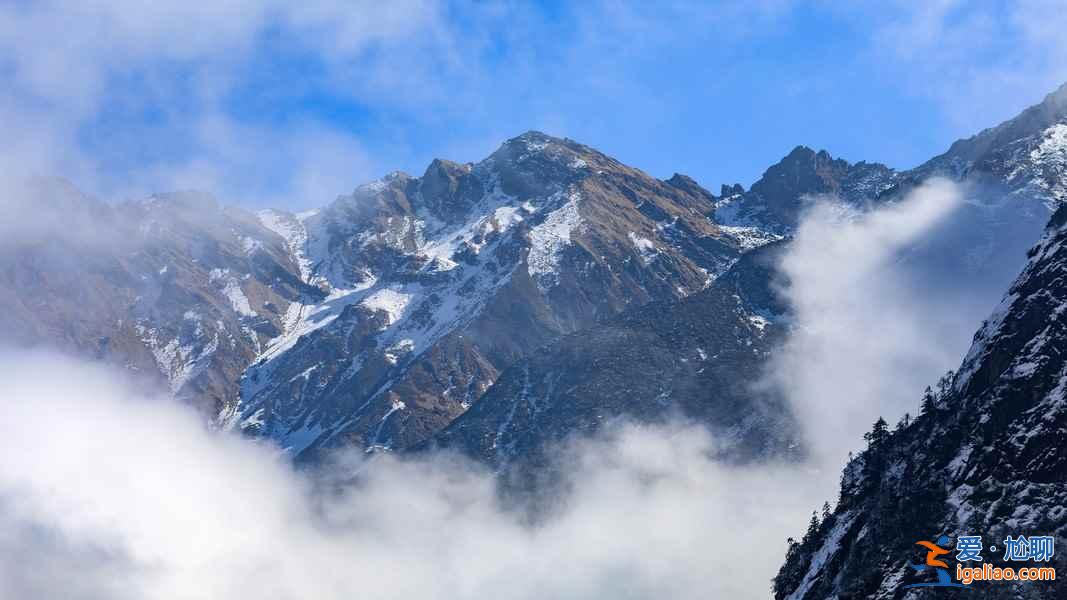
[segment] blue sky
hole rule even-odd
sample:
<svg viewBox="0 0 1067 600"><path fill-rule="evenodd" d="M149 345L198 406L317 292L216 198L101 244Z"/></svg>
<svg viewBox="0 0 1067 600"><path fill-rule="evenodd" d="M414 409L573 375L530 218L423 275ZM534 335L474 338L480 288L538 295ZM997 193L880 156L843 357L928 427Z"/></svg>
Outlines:
<svg viewBox="0 0 1067 600"><path fill-rule="evenodd" d="M715 191L721 183L751 184L765 168L802 143L851 160L875 160L906 169L944 150L953 140L1010 117L1067 80L1067 47L1056 27L1065 2L856 2L771 0L734 3L603 2L473 3L401 0L387 4L325 1L300 4L222 0L204 7L162 0L148 12L139 3L116 0L74 9L47 2L13 3L0 8L0 76L0 124L13 132L4 171L61 174L95 195L121 199L173 188L204 188L232 202L300 208L324 204L360 183L398 168L418 175L434 156L464 161L481 159L507 138L532 128L581 141L661 178L683 171Z"/></svg>

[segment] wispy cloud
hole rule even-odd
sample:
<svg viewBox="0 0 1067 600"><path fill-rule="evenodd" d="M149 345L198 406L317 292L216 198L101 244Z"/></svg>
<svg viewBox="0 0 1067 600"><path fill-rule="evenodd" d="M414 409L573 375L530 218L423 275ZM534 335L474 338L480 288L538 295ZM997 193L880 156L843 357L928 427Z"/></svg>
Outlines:
<svg viewBox="0 0 1067 600"><path fill-rule="evenodd" d="M873 24L870 51L873 59L912 93L932 97L937 101L943 114L960 135L966 135L1009 118L1067 81L1067 40L1058 27L1067 4L1064 0L1038 0L1030 2L967 2L960 0L941 0L922 2L903 1L879 3L877 10L849 8L855 17Z"/></svg>
<svg viewBox="0 0 1067 600"><path fill-rule="evenodd" d="M848 451L862 449L862 435L880 415L893 423L907 412L916 414L924 387L934 385L945 372L957 368L978 326L990 313L1021 268L1028 245L1038 236L1048 211L1015 197L1005 199L1001 194L936 178L913 190L901 200L864 213L824 197L806 215L780 267L791 283L783 292L795 308L795 327L773 363L770 376L797 410L817 463L836 471Z"/></svg>
<svg viewBox="0 0 1067 600"><path fill-rule="evenodd" d="M258 2L227 0L206 5L164 1L150 6L119 0L77 5L47 0L0 5L0 124L7 135L0 163L4 174L44 173L67 176L82 187L108 197L138 195L169 187L209 187L229 200L297 206L320 205L372 177L397 168L420 169L433 155L469 161L483 157L503 139L533 127L581 139L664 177L675 169L744 182L797 143L823 144L863 159L916 153L909 140L857 141L848 121L877 112L894 123L906 117L891 110L901 99L918 98L942 111L923 140L941 149L949 140L941 122L956 136L1005 118L1067 78L1067 51L1054 25L1063 2L818 4L801 8L791 0L703 4L615 2L540 5L494 2L460 6L443 0L384 2ZM803 106L806 98L851 87L856 98L841 97L832 110ZM842 42L820 43L825 28ZM241 133L219 142L219 129ZM873 75L857 83L856 71Z"/></svg>

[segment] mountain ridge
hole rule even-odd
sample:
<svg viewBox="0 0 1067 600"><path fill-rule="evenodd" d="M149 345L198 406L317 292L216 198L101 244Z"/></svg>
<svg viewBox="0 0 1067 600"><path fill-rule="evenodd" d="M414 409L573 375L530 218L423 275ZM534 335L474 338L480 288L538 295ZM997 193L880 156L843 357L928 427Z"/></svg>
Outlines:
<svg viewBox="0 0 1067 600"><path fill-rule="evenodd" d="M708 289L744 255L792 235L812 197L834 195L859 208L893 201L923 178L938 175L992 180L1009 196L1027 196L1017 203L975 204L974 239L954 240L996 257L1005 224L1019 222L1011 235L1025 238L1060 200L1064 146L1056 143L1063 112L1054 93L1045 108L1029 109L1005 129L1029 134L997 149L993 143L965 169L943 169L952 150L911 171L900 172L872 161L851 163L805 146L796 146L747 190L739 184L723 185L718 196L681 173L662 181L575 141L531 130L508 140L483 160L465 164L435 158L418 177L395 171L317 209L298 214L268 209L252 215L195 192L158 194L144 200L102 205L90 222L116 239L130 240L85 259L101 261L103 278L79 281L72 270L66 284L82 298L98 297L100 323L71 335L54 326L27 326L14 317L1 325L22 339L47 339L146 373L155 370L174 393L218 414L222 425L273 439L294 454L312 457L337 446L403 449L427 442L475 404L508 369L565 335L591 330L640 306L653 303L669 313L684 299ZM10 303L23 306L30 296L49 298L57 325L76 311L30 262L7 270ZM42 264L69 262L84 249L74 243L63 255L19 246L20 257L49 256ZM122 336L106 335L119 321L126 324Z"/></svg>

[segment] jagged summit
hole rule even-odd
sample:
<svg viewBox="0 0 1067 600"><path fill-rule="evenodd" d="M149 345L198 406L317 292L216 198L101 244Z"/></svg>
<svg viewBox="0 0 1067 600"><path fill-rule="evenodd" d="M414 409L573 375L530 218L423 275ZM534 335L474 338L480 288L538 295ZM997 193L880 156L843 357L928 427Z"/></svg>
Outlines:
<svg viewBox="0 0 1067 600"><path fill-rule="evenodd" d="M578 152L599 152L593 148L580 143L570 138L554 136L538 130L529 130L521 134L506 140L500 147L518 144L526 145L529 150L535 151L548 150L554 147L565 147Z"/></svg>
<svg viewBox="0 0 1067 600"><path fill-rule="evenodd" d="M549 135L538 130L531 129L524 132L505 141L505 144L514 142L533 143L562 143L564 139Z"/></svg>
<svg viewBox="0 0 1067 600"><path fill-rule="evenodd" d="M816 150L808 146L802 144L794 147L779 163L802 160L812 160L817 157L824 160L830 160L831 156L829 152L824 149Z"/></svg>
<svg viewBox="0 0 1067 600"><path fill-rule="evenodd" d="M745 190L742 184L738 183L732 184L722 184L720 188L720 197L725 198L731 196L739 195L745 193Z"/></svg>
<svg viewBox="0 0 1067 600"><path fill-rule="evenodd" d="M893 169L879 163L858 162L854 164L839 158L835 158L826 150L816 150L799 144L777 163L768 168L757 182L746 193L741 186L723 187L722 194L724 200L717 207L716 216L720 222L735 226L760 228L781 235L789 235L797 225L799 217L809 198L823 194L834 194L848 202L860 204L877 197L896 183L898 175Z"/></svg>

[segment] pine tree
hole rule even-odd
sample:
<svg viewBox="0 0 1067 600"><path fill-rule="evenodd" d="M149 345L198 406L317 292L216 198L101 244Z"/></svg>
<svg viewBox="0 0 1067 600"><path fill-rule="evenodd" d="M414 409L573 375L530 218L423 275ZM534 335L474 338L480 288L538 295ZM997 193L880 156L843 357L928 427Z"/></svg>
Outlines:
<svg viewBox="0 0 1067 600"><path fill-rule="evenodd" d="M821 517L823 522L827 521L832 515L831 508L828 501L825 501L822 507L822 513Z"/></svg>
<svg viewBox="0 0 1067 600"><path fill-rule="evenodd" d="M936 409L935 398L932 390L928 385L924 392L920 407L920 415L927 415L933 413Z"/></svg>
<svg viewBox="0 0 1067 600"><path fill-rule="evenodd" d="M881 476L884 471L887 460L885 448L890 435L886 421L880 416L874 423L870 432L864 434L864 438L868 445L865 455L864 472L867 486L873 486L877 487L881 485Z"/></svg>
<svg viewBox="0 0 1067 600"><path fill-rule="evenodd" d="M817 539L819 530L820 523L816 511L813 511L809 523L808 529L802 539L801 545L807 549L811 549Z"/></svg>
<svg viewBox="0 0 1067 600"><path fill-rule="evenodd" d="M877 452L889 437L888 425L884 418L879 417L874 424L871 431L863 435L868 444L868 448L872 453Z"/></svg>

